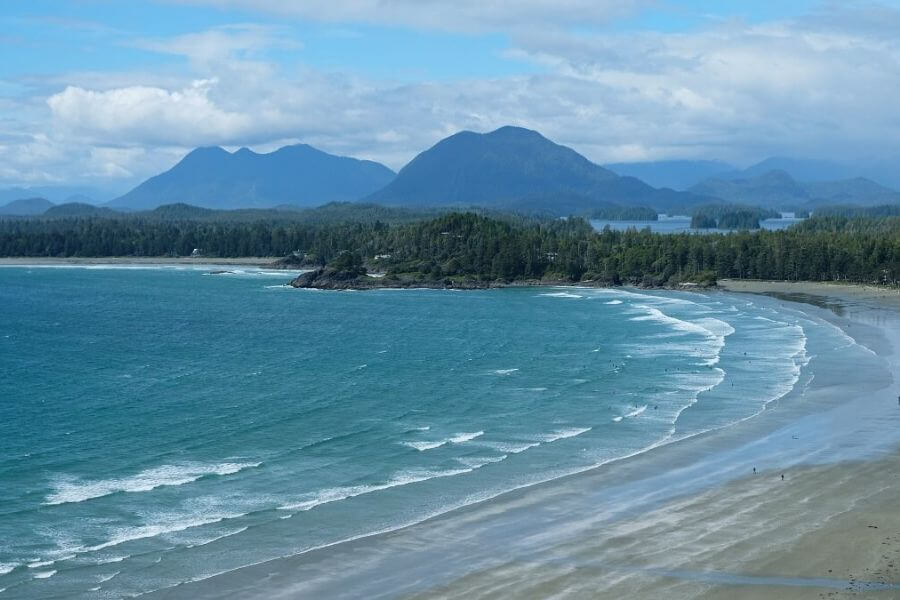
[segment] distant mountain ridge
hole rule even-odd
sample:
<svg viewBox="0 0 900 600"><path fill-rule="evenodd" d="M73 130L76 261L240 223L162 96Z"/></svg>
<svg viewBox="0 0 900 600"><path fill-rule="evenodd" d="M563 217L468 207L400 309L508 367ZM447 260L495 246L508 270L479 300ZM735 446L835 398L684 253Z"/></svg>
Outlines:
<svg viewBox="0 0 900 600"><path fill-rule="evenodd" d="M784 171L796 181L808 184L865 179L882 186L900 187L900 169L886 161L879 163L864 163L853 165L824 160L784 157L769 157L743 169L719 161L697 160L671 160L609 164L605 166L621 175L634 176L656 187L669 187L679 190L687 190L709 179L732 181L737 180L750 180L774 171Z"/></svg>
<svg viewBox="0 0 900 600"><path fill-rule="evenodd" d="M55 205L51 201L41 197L35 197L33 198L23 198L12 201L4 205L0 206L0 215L25 216L40 215Z"/></svg>
<svg viewBox="0 0 900 600"><path fill-rule="evenodd" d="M736 167L725 162L706 160L665 160L663 161L605 164L604 167L620 175L635 177L654 187L661 188L670 188L676 190L686 190L697 183L705 179L727 173L737 171Z"/></svg>
<svg viewBox="0 0 900 600"><path fill-rule="evenodd" d="M407 206L430 206L477 205L492 208L555 212L559 214L587 211L612 203L628 206L643 205L663 210L704 200L688 193L656 189L633 177L623 177L594 163L570 148L554 143L537 132L519 127L506 126L488 133L465 131L449 136L418 155L399 171L396 178L382 189L365 198L365 202Z"/></svg>
<svg viewBox="0 0 900 600"><path fill-rule="evenodd" d="M225 209L244 208L268 208L283 204L302 206L318 206L329 202L355 200L380 188L394 178L394 172L380 163L329 154L304 144L283 147L268 154L260 154L243 147L232 154L219 147L196 148L169 170L145 181L129 192L106 204L111 208L151 209L164 204L185 203L207 208Z"/></svg>
<svg viewBox="0 0 900 600"><path fill-rule="evenodd" d="M818 206L838 204L845 205L874 205L900 202L900 193L864 178L856 178L832 181L799 182L784 170L772 170L753 177L729 180L724 178L710 178L689 188L694 193L720 198L727 202L748 204L769 208L794 208L803 207L813 209Z"/></svg>
<svg viewBox="0 0 900 600"><path fill-rule="evenodd" d="M511 125L484 134L465 130L449 136L416 156L397 173L376 162L332 155L305 144L291 145L263 155L244 148L231 153L217 146L194 149L170 169L149 179L103 206L121 211L143 211L178 203L216 210L303 208L335 202L363 202L404 207L473 207L561 215L594 213L627 214L618 208L686 214L696 206L719 202L757 205L768 208L813 207L829 204L870 205L897 202L898 193L871 180L852 176L833 181L833 176L854 172L848 167L823 161L773 157L742 170L720 161L686 160L612 164L606 169L568 147L553 142L536 131ZM72 195L63 200L70 205L49 214L96 215L87 196ZM8 210L41 215L54 205L50 202L42 207L17 205Z"/></svg>

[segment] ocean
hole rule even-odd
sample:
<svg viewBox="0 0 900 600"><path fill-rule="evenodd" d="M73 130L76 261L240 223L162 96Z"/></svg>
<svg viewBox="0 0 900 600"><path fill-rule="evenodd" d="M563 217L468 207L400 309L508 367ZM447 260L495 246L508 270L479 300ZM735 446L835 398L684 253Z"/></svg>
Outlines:
<svg viewBox="0 0 900 600"><path fill-rule="evenodd" d="M138 595L404 526L517 489L569 475L752 418L813 378L807 365L819 348L849 348L855 344L839 329L806 313L732 294L574 288L516 288L476 291L406 290L331 292L287 288L290 273L231 267L94 267L0 267L0 598L117 598Z"/></svg>
<svg viewBox="0 0 900 600"><path fill-rule="evenodd" d="M600 231L607 227L613 230L623 231L631 228L641 230L648 228L655 233L677 234L682 233L732 233L738 230L726 229L696 229L691 227L691 217L682 215L676 216L668 216L661 213L657 221L638 221L608 220L594 219L590 221L595 230ZM760 230L776 231L782 230L804 221L806 219L794 217L794 213L782 213L782 219L764 219L760 221Z"/></svg>

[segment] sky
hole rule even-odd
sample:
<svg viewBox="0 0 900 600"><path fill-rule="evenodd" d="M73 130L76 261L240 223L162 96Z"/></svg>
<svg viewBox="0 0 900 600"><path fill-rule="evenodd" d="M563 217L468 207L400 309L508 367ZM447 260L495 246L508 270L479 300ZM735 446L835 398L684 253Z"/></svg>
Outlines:
<svg viewBox="0 0 900 600"><path fill-rule="evenodd" d="M806 157L854 162L900 159L900 1L746 0L376 0L7 0L0 2L0 186L84 185L115 195L168 168L195 146L220 145L230 150L246 146L263 153L299 141L333 153L381 161L395 170L440 139L463 129L485 132L507 124L532 128L599 163L675 159L719 159L743 166L769 156Z"/></svg>

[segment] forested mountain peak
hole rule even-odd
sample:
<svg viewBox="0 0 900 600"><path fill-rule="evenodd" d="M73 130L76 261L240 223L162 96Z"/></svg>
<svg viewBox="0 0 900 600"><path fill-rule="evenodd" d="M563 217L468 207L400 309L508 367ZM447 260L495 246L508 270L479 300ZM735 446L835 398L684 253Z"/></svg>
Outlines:
<svg viewBox="0 0 900 600"><path fill-rule="evenodd" d="M245 147L232 154L220 147L201 147L190 152L169 170L147 180L128 193L110 202L108 206L135 209L150 209L161 205L181 202L203 207L224 209L243 208L265 208L285 204L301 206L317 206L328 202L355 200L381 187L395 176L392 170L376 162L328 154L304 143L285 147L270 153L257 153Z"/></svg>

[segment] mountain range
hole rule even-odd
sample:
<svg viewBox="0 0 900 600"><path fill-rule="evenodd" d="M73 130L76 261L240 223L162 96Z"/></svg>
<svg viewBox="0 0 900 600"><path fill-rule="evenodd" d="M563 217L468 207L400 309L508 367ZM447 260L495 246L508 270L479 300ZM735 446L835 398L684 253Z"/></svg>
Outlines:
<svg viewBox="0 0 900 600"><path fill-rule="evenodd" d="M718 178L709 178L689 188L692 193L719 198L730 203L750 204L767 208L801 208L814 209L819 206L828 205L864 205L891 204L900 202L900 192L895 191L867 179L859 177L832 181L815 181L799 182L784 170L772 170L753 177L732 179Z"/></svg>
<svg viewBox="0 0 900 600"><path fill-rule="evenodd" d="M554 212L560 214L578 213L613 204L650 206L662 210L706 200L689 193L654 188L636 178L620 176L590 161L570 148L554 143L535 131L518 127L506 126L485 134L463 131L444 139L417 156L399 171L396 178L380 190L364 199L368 202L391 205L428 206L479 205L491 208Z"/></svg>
<svg viewBox="0 0 900 600"><path fill-rule="evenodd" d="M47 199L40 197L27 197L17 199L0 206L0 215L23 216L29 216L42 214L55 205Z"/></svg>
<svg viewBox="0 0 900 600"><path fill-rule="evenodd" d="M192 151L171 169L147 180L126 194L109 202L106 206L134 210L149 209L163 204L186 203L201 207L225 209L244 208L267 208L282 204L301 206L318 206L329 202L356 200L382 187L394 178L394 171L376 162L332 155L303 144L284 147L268 154L260 154L243 147L232 154L219 147L204 147Z"/></svg>
<svg viewBox="0 0 900 600"><path fill-rule="evenodd" d="M163 205L181 203L213 209L308 207L334 202L360 201L401 207L472 206L562 215L585 214L622 207L682 214L699 205L722 202L748 204L777 209L813 208L827 204L873 205L899 202L900 193L856 174L851 168L829 162L773 157L742 170L719 161L667 161L597 165L571 148L554 143L536 131L507 125L489 133L463 131L445 138L415 157L397 173L376 162L332 155L304 144L287 146L263 155L244 148L231 153L219 147L202 147L190 152L172 168L149 179L104 206L119 211L143 211ZM101 213L90 210L91 199L75 193L56 209L48 199L30 197L0 207L0 214L45 214L84 216ZM0 200L12 194L39 190L35 188L0 191Z"/></svg>

